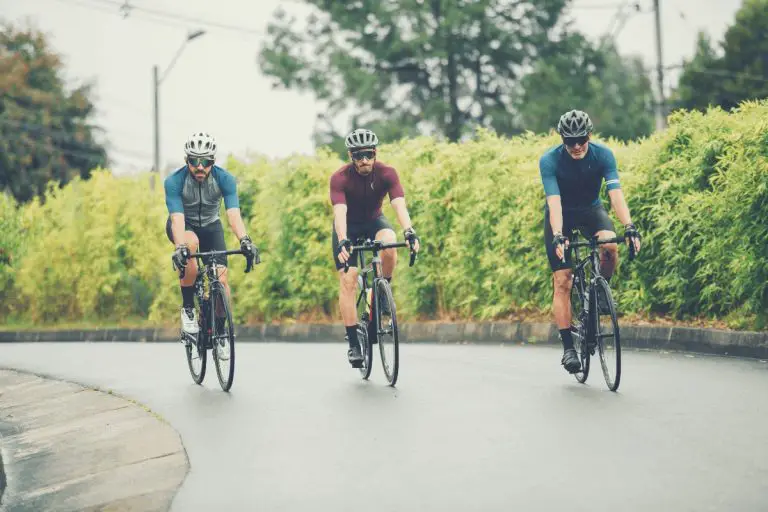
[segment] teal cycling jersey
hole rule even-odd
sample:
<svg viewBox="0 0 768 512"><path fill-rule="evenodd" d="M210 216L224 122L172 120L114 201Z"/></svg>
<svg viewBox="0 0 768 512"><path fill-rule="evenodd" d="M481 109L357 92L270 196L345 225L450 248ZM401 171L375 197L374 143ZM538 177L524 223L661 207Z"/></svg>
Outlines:
<svg viewBox="0 0 768 512"><path fill-rule="evenodd" d="M187 166L180 168L167 177L164 183L166 204L169 214L176 213L183 213L187 223L195 227L205 227L220 219L219 213L220 203L223 198L226 209L239 208L239 203L235 177L223 168L214 165L208 177L202 182L198 182L190 173Z"/></svg>
<svg viewBox="0 0 768 512"><path fill-rule="evenodd" d="M607 190L620 189L620 184L616 161L613 153L609 148L602 144L589 141L588 152L582 160L573 159L568 153L565 146L561 144L547 151L540 159L539 163L541 178L546 196L560 195L563 209L585 208L601 205L599 194L604 179Z"/></svg>

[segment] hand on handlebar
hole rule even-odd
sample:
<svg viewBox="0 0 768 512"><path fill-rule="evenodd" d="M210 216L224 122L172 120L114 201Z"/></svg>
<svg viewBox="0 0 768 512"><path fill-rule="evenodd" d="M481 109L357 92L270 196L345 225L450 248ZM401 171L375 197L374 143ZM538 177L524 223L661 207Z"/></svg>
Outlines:
<svg viewBox="0 0 768 512"><path fill-rule="evenodd" d="M253 243L249 236L245 235L240 241L241 250L246 258L247 265L246 266L245 273L249 273L251 270L254 264L258 264L261 262L260 258L260 254L258 249Z"/></svg>
<svg viewBox="0 0 768 512"><path fill-rule="evenodd" d="M558 258L563 262L565 262L565 250L567 250L569 245L569 239L560 232L556 232L558 233L554 233L552 245Z"/></svg>
<svg viewBox="0 0 768 512"><path fill-rule="evenodd" d="M187 244L179 244L176 248L172 255L172 262L174 270L178 270L182 279L184 276L185 270L190 253L190 251Z"/></svg>
<svg viewBox="0 0 768 512"><path fill-rule="evenodd" d="M634 256L640 251L641 245L642 236L633 224L630 223L625 226L625 230L624 237L626 241L627 245L630 250L630 259L634 259Z"/></svg>
<svg viewBox="0 0 768 512"><path fill-rule="evenodd" d="M352 244L350 240L346 238L340 240L337 246L336 251L336 255L339 262L345 264L345 271L347 271L349 266L348 262L351 256L352 250Z"/></svg>

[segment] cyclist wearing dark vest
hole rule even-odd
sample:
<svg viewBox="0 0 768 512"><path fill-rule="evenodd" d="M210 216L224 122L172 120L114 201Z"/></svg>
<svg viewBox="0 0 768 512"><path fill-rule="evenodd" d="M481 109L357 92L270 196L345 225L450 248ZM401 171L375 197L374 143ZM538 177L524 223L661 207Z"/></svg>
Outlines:
<svg viewBox="0 0 768 512"><path fill-rule="evenodd" d="M614 226L600 200L599 193L604 181L614 211L620 222L624 225L626 238L634 243L636 251L640 250L640 234L632 223L629 210L621 188L614 154L607 146L590 141L593 125L588 115L584 111L572 110L561 116L557 128L563 143L547 151L539 160L541 177L546 197L544 212L544 236L546 252L553 275L554 292L553 303L554 318L561 336L564 352L561 363L569 373L576 373L582 369L574 347L571 331L571 311L570 298L572 279L570 255L565 252L574 227L587 237L597 235L600 239L616 237ZM600 248L600 274L609 281L618 261L618 248L616 244L605 244ZM603 309L608 305L598 305Z"/></svg>
<svg viewBox="0 0 768 512"><path fill-rule="evenodd" d="M230 227L239 240L246 257L259 264L258 250L248 236L241 217L235 177L222 168L214 165L217 146L215 139L207 133L199 132L190 136L184 145L186 165L173 172L164 182L165 198L169 216L166 223L166 236L176 246L171 260L177 269L185 268L185 275L180 281L182 299L181 318L182 330L193 335L199 331L197 315L194 308L194 285L197 275L197 260L186 260L191 252L226 251L226 245L219 213L220 204L223 199ZM225 267L220 273L220 279L229 295L230 291ZM227 267L226 256L217 257L217 263Z"/></svg>
<svg viewBox="0 0 768 512"><path fill-rule="evenodd" d="M351 161L334 172L330 179L330 200L333 206L334 216L332 235L332 247L334 262L339 273L340 287L339 305L349 344L348 359L352 367L360 367L363 359L358 343L355 295L357 284L357 253L350 253L351 247L359 236L388 243L396 243L396 233L382 212L383 199L388 195L399 222L404 229L404 239L415 251L419 251L419 239L412 226L405 200L405 195L396 170L376 159L378 138L371 130L357 129L346 135L345 144ZM390 283L397 261L395 248L381 251L382 274ZM348 273L344 273L345 261L350 265Z"/></svg>

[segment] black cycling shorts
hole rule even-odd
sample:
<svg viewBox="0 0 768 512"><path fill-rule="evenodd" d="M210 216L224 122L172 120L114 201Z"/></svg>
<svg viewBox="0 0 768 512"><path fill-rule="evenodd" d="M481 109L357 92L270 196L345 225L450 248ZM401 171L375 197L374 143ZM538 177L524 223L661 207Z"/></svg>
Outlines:
<svg viewBox="0 0 768 512"><path fill-rule="evenodd" d="M368 222L358 223L348 223L347 228L347 236L354 246L360 237L374 240L376 235L380 230L387 229L395 231L384 215L382 215L377 218ZM332 255L338 271L344 268L344 264L339 261L336 255L336 251L339 241L335 228L335 222L332 228ZM358 265L358 252L353 252L352 257L348 260L350 267Z"/></svg>
<svg viewBox="0 0 768 512"><path fill-rule="evenodd" d="M602 204L597 206L575 209L563 210L563 235L570 238L574 229L578 229L583 237L593 236L599 231L615 231L614 225ZM566 252L566 263L558 259L553 246L553 235L549 219L549 209L544 207L544 241L547 255L552 271L571 268L572 263L569 252Z"/></svg>
<svg viewBox="0 0 768 512"><path fill-rule="evenodd" d="M199 240L198 252L217 251L223 251L227 250L223 227L220 220L218 220L204 227L196 227L191 225L185 221L185 230L194 232ZM170 242L174 243L171 227L171 220L169 215L166 224L166 234ZM227 266L227 255L220 255L215 258L219 265ZM209 258L204 258L205 262Z"/></svg>

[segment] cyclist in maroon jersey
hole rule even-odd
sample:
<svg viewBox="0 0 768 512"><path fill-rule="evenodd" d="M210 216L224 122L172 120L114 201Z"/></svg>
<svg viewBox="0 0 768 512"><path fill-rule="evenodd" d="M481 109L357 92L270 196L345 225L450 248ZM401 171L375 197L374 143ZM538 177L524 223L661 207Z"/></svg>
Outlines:
<svg viewBox="0 0 768 512"><path fill-rule="evenodd" d="M349 343L348 358L352 367L360 367L363 359L358 343L355 295L357 284L357 253L351 253L352 244L359 236L388 243L397 242L395 231L382 212L382 204L387 193L400 225L404 228L404 239L415 252L419 251L419 239L412 225L406 204L404 191L395 168L376 160L378 139L372 131L365 129L356 129L347 135L345 142L351 162L338 169L330 178L330 198L334 212L332 240L334 261L339 272L340 286L339 304ZM395 249L381 251L382 274L390 283L397 263L397 255ZM344 273L345 263L349 263L349 271Z"/></svg>

